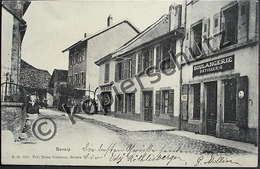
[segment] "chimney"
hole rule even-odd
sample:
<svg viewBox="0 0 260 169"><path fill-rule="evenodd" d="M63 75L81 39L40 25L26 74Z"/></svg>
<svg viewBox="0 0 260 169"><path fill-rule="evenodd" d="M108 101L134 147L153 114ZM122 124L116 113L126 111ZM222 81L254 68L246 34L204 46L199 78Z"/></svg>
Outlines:
<svg viewBox="0 0 260 169"><path fill-rule="evenodd" d="M112 15L109 15L107 19L107 27L111 26L113 23L113 19Z"/></svg>
<svg viewBox="0 0 260 169"><path fill-rule="evenodd" d="M86 38L87 37L87 33L84 33L84 38Z"/></svg>
<svg viewBox="0 0 260 169"><path fill-rule="evenodd" d="M178 5L174 3L170 5L169 10L169 30L171 31L175 29L177 29L182 26L181 25L182 9L182 5Z"/></svg>

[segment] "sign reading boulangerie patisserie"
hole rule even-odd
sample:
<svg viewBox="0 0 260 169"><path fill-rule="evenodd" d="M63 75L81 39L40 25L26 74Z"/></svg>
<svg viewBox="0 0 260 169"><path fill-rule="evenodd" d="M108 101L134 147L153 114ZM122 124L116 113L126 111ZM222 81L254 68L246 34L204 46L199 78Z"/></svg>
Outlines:
<svg viewBox="0 0 260 169"><path fill-rule="evenodd" d="M206 74L218 72L221 72L234 69L234 55L230 56L223 58L207 62L196 65L193 66L193 77Z"/></svg>

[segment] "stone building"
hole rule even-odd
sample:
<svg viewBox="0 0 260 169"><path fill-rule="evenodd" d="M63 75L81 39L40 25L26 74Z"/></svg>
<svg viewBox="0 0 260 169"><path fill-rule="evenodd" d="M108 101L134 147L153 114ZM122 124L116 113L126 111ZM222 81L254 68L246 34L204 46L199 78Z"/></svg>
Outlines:
<svg viewBox="0 0 260 169"><path fill-rule="evenodd" d="M257 143L258 115L259 106L258 93L259 82L258 33L259 17L258 1L254 0L205 1L189 0L186 5L186 33L184 42L186 55L190 58L187 64L182 64L182 79L181 114L182 118L181 125L181 129L228 139L236 140L253 143Z"/></svg>
<svg viewBox="0 0 260 169"><path fill-rule="evenodd" d="M20 72L21 52L21 47L24 35L25 35L26 29L27 26L25 21L22 18L27 9L31 2L27 1L2 1L2 21L1 38L2 42L1 49L1 83L8 81L8 82L12 82L16 84L20 84Z"/></svg>

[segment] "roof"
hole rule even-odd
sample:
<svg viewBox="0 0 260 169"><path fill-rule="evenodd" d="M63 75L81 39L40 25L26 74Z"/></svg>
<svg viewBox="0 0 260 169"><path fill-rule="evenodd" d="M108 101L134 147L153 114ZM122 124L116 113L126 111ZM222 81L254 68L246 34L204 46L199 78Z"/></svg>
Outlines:
<svg viewBox="0 0 260 169"><path fill-rule="evenodd" d="M54 80L61 82L67 82L68 76L68 70L56 69L54 69L50 80L49 82L49 86L52 87L53 87Z"/></svg>
<svg viewBox="0 0 260 169"><path fill-rule="evenodd" d="M131 22L127 19L125 19L121 21L111 25L111 26L104 28L104 29L97 32L96 33L84 38L70 46L70 47L67 48L62 51L63 53L67 51L81 43L97 36L117 26L123 23L127 23L130 26L138 33L140 33L139 29Z"/></svg>
<svg viewBox="0 0 260 169"><path fill-rule="evenodd" d="M20 77L20 85L25 87L28 88L42 89L46 89L48 88L48 84L50 80L51 76L47 70L38 69L29 64L23 60L21 60Z"/></svg>
<svg viewBox="0 0 260 169"><path fill-rule="evenodd" d="M106 61L110 59L115 56L121 55L138 47L149 42L161 37L169 33L170 32L169 27L169 22L168 15L166 14L162 16L158 19L158 20L148 27L143 31L135 37L133 38L125 44L113 52L108 55L103 57L95 62L95 64L99 65L105 61Z"/></svg>

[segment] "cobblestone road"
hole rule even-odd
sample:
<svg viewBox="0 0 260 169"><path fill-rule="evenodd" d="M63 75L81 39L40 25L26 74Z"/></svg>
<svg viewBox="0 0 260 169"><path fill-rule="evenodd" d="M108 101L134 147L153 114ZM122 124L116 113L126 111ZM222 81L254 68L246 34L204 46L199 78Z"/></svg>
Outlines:
<svg viewBox="0 0 260 169"><path fill-rule="evenodd" d="M102 126L119 134L121 141L127 145L129 144L133 144L140 148L144 146L145 145L151 145L155 148L160 148L165 145L165 148L173 150L175 152L187 153L204 154L220 154L229 155L236 154L238 155L247 154L248 152L229 147L228 147L207 142L188 138L172 134L173 133L169 134L167 131L137 132L133 132L124 130L117 127L113 125L92 119L88 119L78 116L76 117L86 122L90 122L96 125Z"/></svg>

